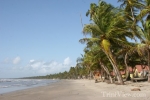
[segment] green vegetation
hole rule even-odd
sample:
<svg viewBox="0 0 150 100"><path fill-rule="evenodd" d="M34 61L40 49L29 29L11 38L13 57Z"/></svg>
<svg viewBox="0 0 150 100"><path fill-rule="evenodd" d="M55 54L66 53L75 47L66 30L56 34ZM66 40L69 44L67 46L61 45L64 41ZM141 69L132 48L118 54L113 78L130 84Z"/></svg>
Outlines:
<svg viewBox="0 0 150 100"><path fill-rule="evenodd" d="M71 67L69 71L68 72L66 71L61 73L61 72L56 74L52 74L44 76L40 76L26 77L24 78L31 79L71 79L84 78L84 77L87 78L88 74L87 69L85 67L81 67L77 66L75 67Z"/></svg>
<svg viewBox="0 0 150 100"><path fill-rule="evenodd" d="M126 79L128 77L129 73L128 66L135 66L134 62L138 60L141 64L144 61L150 68L150 0L119 0L117 1L122 3L119 7L115 7L112 5L104 1L100 0L98 4L92 3L91 2L90 9L87 11L86 16L89 16L91 23L87 24L85 24L83 29L83 33L86 37L87 34L89 38L85 37L79 40L79 42L86 44L83 55L77 59L77 63L75 67L71 67L69 71L70 72L66 72L50 75L44 76L47 78L73 79L75 79L78 77L83 78L83 76L86 77L91 77L94 70L95 71L96 70L105 72L112 84L112 77L110 73L114 71L116 79L117 80L119 84L124 84L123 81L122 77L120 73L120 70L125 69L127 69L126 75Z"/></svg>

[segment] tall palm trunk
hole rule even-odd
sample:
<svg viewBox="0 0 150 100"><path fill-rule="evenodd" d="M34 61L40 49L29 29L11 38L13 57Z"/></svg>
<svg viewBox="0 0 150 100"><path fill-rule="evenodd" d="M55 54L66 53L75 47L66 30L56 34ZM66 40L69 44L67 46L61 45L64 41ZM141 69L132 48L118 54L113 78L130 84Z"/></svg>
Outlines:
<svg viewBox="0 0 150 100"><path fill-rule="evenodd" d="M148 49L148 62L149 72L150 74L150 49Z"/></svg>
<svg viewBox="0 0 150 100"><path fill-rule="evenodd" d="M127 56L128 58L127 52L124 59L124 60L126 68L126 78L125 80L126 82L129 76L129 68L127 64Z"/></svg>
<svg viewBox="0 0 150 100"><path fill-rule="evenodd" d="M124 83L122 77L117 65L115 58L111 52L110 51L107 55L106 51L105 53L107 56L112 65L115 72L115 74L118 80L118 84L119 82L122 86Z"/></svg>

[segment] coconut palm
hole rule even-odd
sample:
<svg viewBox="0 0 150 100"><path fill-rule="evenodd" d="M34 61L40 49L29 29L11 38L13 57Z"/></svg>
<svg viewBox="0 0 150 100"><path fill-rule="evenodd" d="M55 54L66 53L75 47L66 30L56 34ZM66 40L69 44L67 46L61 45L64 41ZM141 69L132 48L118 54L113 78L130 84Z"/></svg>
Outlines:
<svg viewBox="0 0 150 100"><path fill-rule="evenodd" d="M123 84L122 78L119 71L117 64L115 53L115 48L116 46L118 50L120 46L126 46L124 45L128 43L127 42L126 37L132 37L132 35L128 29L129 28L128 23L123 17L123 13L119 10L115 8L111 5L106 3L107 2L102 1L101 0L97 6L96 6L94 11L92 14L92 21L93 23L88 24L84 26L83 33L86 34L90 34L91 36L91 38L84 38L79 41L82 43L86 42L89 44L95 44L99 45L108 58L112 65L114 69L119 83Z"/></svg>
<svg viewBox="0 0 150 100"><path fill-rule="evenodd" d="M91 3L90 6L90 10L87 11L86 15L87 17L90 13L90 20L92 20L94 14L97 7L98 6L94 3Z"/></svg>
<svg viewBox="0 0 150 100"><path fill-rule="evenodd" d="M82 66L86 68L89 73L90 77L91 80L92 72L91 67L93 63L92 61L92 57L93 57L87 48L84 49L85 54L80 56L83 56L77 59L77 66Z"/></svg>
<svg viewBox="0 0 150 100"><path fill-rule="evenodd" d="M108 76L111 84L112 83L113 83L112 77L111 76L110 71L112 71L112 67L110 63L109 62L108 58L107 57L98 45L96 46L92 49L93 57L94 60L92 61L94 61L96 66L100 65L99 68L100 71L102 72L104 70ZM95 68L99 69L96 67L95 67Z"/></svg>
<svg viewBox="0 0 150 100"><path fill-rule="evenodd" d="M138 22L141 22L141 26L137 25L136 24L136 29L135 29L137 34L140 34L141 38L140 37L141 43L136 44L135 50L132 51L135 51L136 50L140 56L144 56L143 55L145 56L145 51L148 56L148 60L147 60L149 68L150 66L150 47L149 49L150 45L150 0L143 0L143 5L145 6L142 6L142 8L139 13L140 14L137 14L136 18Z"/></svg>
<svg viewBox="0 0 150 100"><path fill-rule="evenodd" d="M109 78L111 83L113 83L110 73L110 69L111 65L109 65L109 63L108 59L104 53L100 48L98 45L88 45L90 46L86 47L84 51L85 51L85 55L87 56L83 56L86 58L82 59L83 62L81 63L86 63L86 65L88 61L88 66L87 68L91 71L96 71L96 70L101 72L104 71L105 71ZM102 72L101 75L102 76L104 76ZM107 68L106 66L107 64Z"/></svg>
<svg viewBox="0 0 150 100"><path fill-rule="evenodd" d="M130 22L129 26L131 26L127 29L131 31L131 33L135 36L132 38L136 41L135 42L139 41L137 39L138 37L140 39L141 38L139 34L136 32L135 33L136 30L137 20L136 16L137 18L137 14L139 11L140 10L145 7L144 6L144 5L142 0L118 0L118 2L122 2L122 4L120 6L122 9L124 13L124 15L123 15L126 20L126 22Z"/></svg>

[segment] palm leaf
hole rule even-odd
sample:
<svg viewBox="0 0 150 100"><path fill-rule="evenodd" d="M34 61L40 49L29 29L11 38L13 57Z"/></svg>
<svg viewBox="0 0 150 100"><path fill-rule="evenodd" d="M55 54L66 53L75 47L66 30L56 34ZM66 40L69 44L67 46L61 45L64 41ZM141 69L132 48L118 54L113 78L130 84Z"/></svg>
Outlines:
<svg viewBox="0 0 150 100"><path fill-rule="evenodd" d="M144 9L140 11L139 15L137 15L136 19L140 20L141 19L147 15L149 12L150 14L150 9Z"/></svg>

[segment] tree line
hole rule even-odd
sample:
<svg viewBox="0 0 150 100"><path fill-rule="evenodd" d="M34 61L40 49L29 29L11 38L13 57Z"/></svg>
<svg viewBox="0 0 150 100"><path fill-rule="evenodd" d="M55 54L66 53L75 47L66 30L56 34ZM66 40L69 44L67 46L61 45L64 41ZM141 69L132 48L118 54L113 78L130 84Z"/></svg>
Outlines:
<svg viewBox="0 0 150 100"><path fill-rule="evenodd" d="M53 74L51 74L44 76L40 76L26 77L24 78L31 79L79 79L80 77L80 79L84 78L88 78L89 73L88 72L86 68L87 67L84 67L77 65L74 67L70 67L70 70L68 71L61 72Z"/></svg>

